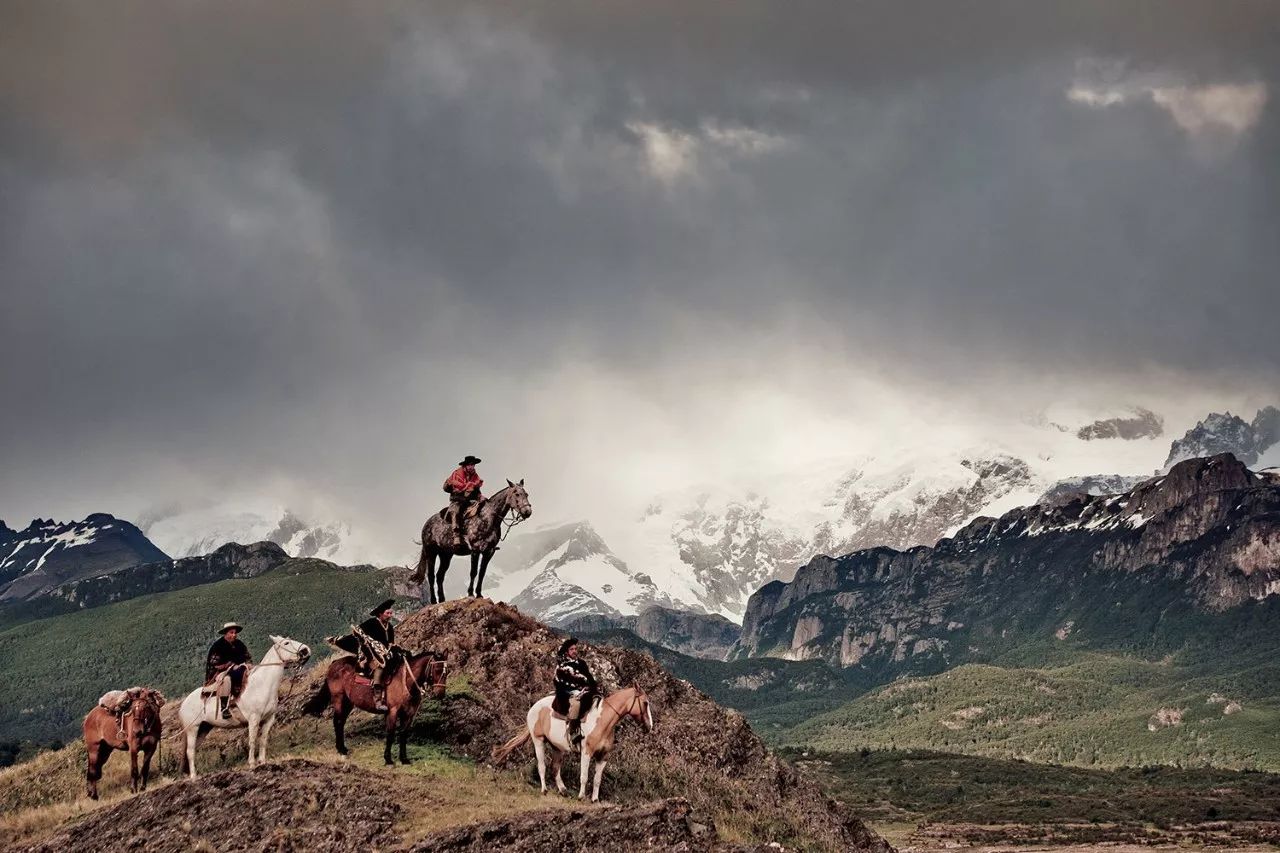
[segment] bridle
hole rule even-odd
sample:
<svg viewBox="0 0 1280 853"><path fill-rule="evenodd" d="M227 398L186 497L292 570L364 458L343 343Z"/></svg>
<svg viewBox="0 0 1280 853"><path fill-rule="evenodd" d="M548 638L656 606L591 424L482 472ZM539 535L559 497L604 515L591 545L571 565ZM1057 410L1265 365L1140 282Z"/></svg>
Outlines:
<svg viewBox="0 0 1280 853"><path fill-rule="evenodd" d="M526 516L524 516L519 508L512 506L505 506L500 521L503 531L498 542L503 542L513 528L526 520ZM509 513L512 517L508 518Z"/></svg>
<svg viewBox="0 0 1280 853"><path fill-rule="evenodd" d="M620 719L631 715L638 704L640 700L641 693L637 690L633 695L627 706L625 711L621 711L609 702L609 698L605 697L601 702L606 706L610 708Z"/></svg>
<svg viewBox="0 0 1280 853"><path fill-rule="evenodd" d="M290 661L283 660L283 655L278 651L284 645L283 641L274 641L270 650L275 650L282 659L274 662L254 664L253 668L274 666L289 667L294 668L294 672L289 679L289 688L284 699L285 704L290 700L295 689L305 661L299 656Z"/></svg>

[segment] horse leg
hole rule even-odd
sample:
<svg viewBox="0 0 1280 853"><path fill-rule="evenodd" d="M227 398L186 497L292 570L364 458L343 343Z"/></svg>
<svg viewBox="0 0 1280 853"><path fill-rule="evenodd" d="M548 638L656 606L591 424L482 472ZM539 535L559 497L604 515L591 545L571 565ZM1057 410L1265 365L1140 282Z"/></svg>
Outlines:
<svg viewBox="0 0 1280 853"><path fill-rule="evenodd" d="M394 765L391 754L392 744L395 737L398 719L398 709L387 712L385 723L385 732L384 761L385 765L390 766Z"/></svg>
<svg viewBox="0 0 1280 853"><path fill-rule="evenodd" d="M468 591L468 597L475 597L477 593L476 584L481 554L473 551L470 555L470 562L471 564Z"/></svg>
<svg viewBox="0 0 1280 853"><path fill-rule="evenodd" d="M141 790L145 792L149 779L149 775L151 763L155 749L155 743L149 748L144 747L143 752L143 758L141 772Z"/></svg>
<svg viewBox="0 0 1280 853"><path fill-rule="evenodd" d="M438 587L438 601L442 604L445 600L444 583L445 576L453 555L447 552L442 552L439 556L439 566L436 576Z"/></svg>
<svg viewBox="0 0 1280 853"><path fill-rule="evenodd" d="M599 793L602 776L607 762L603 756L597 761L596 766L594 780L594 786L592 798L592 802L598 802L599 798Z"/></svg>
<svg viewBox="0 0 1280 853"><path fill-rule="evenodd" d="M274 724L275 718L274 714L265 720L259 734L259 741L258 764L266 763L267 757L267 745L269 732Z"/></svg>
<svg viewBox="0 0 1280 853"><path fill-rule="evenodd" d="M186 731L186 740L187 738L186 751L187 767L189 778L193 779L197 778L195 762L196 747L199 735L200 724L194 724Z"/></svg>
<svg viewBox="0 0 1280 853"><path fill-rule="evenodd" d="M555 781L558 792L562 795L566 793L566 787L563 781L561 773L562 767L564 762L565 754L556 750L554 757L554 773Z"/></svg>
<svg viewBox="0 0 1280 853"><path fill-rule="evenodd" d="M260 721L256 714L254 716L246 715L248 720L248 767L251 769L256 766L256 754L255 749L258 733Z"/></svg>
<svg viewBox="0 0 1280 853"><path fill-rule="evenodd" d="M111 748L103 741L87 746L86 792L90 799L97 800L98 796L97 782L102 777L102 768L110 754Z"/></svg>
<svg viewBox="0 0 1280 853"><path fill-rule="evenodd" d="M131 777L131 793L137 793L139 789L140 779L140 770L138 760L138 749L136 741L129 743L129 750Z"/></svg>
<svg viewBox="0 0 1280 853"><path fill-rule="evenodd" d="M535 736L533 742L538 764L538 768L541 785L541 791L544 796L547 792L546 779L546 752L544 740L539 737Z"/></svg>
<svg viewBox="0 0 1280 853"><path fill-rule="evenodd" d="M579 799L585 799L589 776L591 758L584 742L580 748L580 784Z"/></svg>
<svg viewBox="0 0 1280 853"><path fill-rule="evenodd" d="M424 557L427 561L428 571L427 585L429 596L429 603L433 604L438 603L436 589L437 567L437 554L433 551L427 555L425 543L424 545Z"/></svg>
<svg viewBox="0 0 1280 853"><path fill-rule="evenodd" d="M398 739L399 751L399 760L402 765L407 765L411 763L407 751L407 740L412 718L403 713L404 718L399 727Z"/></svg>
<svg viewBox="0 0 1280 853"><path fill-rule="evenodd" d="M487 568L495 553L495 549L488 549L483 553L479 568L479 575L476 582L475 593L475 597L483 597L482 588Z"/></svg>
<svg viewBox="0 0 1280 853"><path fill-rule="evenodd" d="M333 723L335 735L335 749L341 755L347 756L349 752L345 744L345 721L351 709L350 704L344 696L341 700L333 706Z"/></svg>

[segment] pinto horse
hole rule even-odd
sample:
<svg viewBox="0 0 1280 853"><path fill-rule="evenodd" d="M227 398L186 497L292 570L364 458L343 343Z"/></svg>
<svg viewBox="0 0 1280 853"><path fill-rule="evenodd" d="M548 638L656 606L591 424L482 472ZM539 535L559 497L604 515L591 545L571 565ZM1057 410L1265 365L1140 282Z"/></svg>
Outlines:
<svg viewBox="0 0 1280 853"><path fill-rule="evenodd" d="M376 714L386 713L384 759L386 765L392 765L391 744L398 734L399 759L402 764L411 763L407 753L407 738L409 729L427 693L426 687L429 682L433 697L443 695L446 664L430 651L394 658L395 664L389 662L385 676L385 698L388 712L378 712L371 682L360 671L355 658L348 656L339 657L330 663L323 683L303 708L304 713L319 717L327 706L332 708L336 751L343 755L349 754L345 741L345 722L354 707Z"/></svg>
<svg viewBox="0 0 1280 853"><path fill-rule="evenodd" d="M411 581L421 585L426 578L429 604L445 601L444 578L453 557L471 555L471 571L468 596L480 597L485 572L502 538L502 523L510 513L514 515L513 524L530 517L533 511L522 479L518 484L507 480L508 486L483 501L473 517L463 521L470 538L478 546L473 550L461 541L452 525L445 519L443 511L433 514L422 527L420 559Z"/></svg>
<svg viewBox="0 0 1280 853"><path fill-rule="evenodd" d="M83 734L87 753L86 794L93 800L98 800L98 782L101 778L103 766L115 750L129 750L131 765L131 791L146 790L152 757L159 745L162 728L159 710L166 700L160 692L149 688L133 688L128 691L132 703L121 719L99 705L94 707L84 719ZM138 752L144 753L140 770L138 759Z"/></svg>
<svg viewBox="0 0 1280 853"><path fill-rule="evenodd" d="M609 756L615 745L615 728L626 718L635 719L643 725L646 732L653 732L654 724L649 699L637 684L613 693L597 701L581 720L580 800L586 797L591 761L597 762L591 801L598 802L601 779ZM568 721L552 713L553 696L547 696L535 703L528 711L525 729L493 752L493 761L500 763L517 748L532 739L537 759L542 792L546 794L546 745L551 745L556 752L554 756L555 783L560 794L567 793L560 772L564 756L574 750L568 736Z"/></svg>

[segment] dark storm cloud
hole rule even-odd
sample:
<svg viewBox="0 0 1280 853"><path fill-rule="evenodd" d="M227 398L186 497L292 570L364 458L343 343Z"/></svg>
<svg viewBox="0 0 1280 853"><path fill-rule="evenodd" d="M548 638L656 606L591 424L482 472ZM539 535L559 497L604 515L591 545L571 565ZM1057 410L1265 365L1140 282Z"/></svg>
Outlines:
<svg viewBox="0 0 1280 853"><path fill-rule="evenodd" d="M1265 384L1280 365L1277 336L1280 195L1276 12L1272 3L832 3L194 4L9 4L0 34L0 279L6 284L0 348L3 375L0 454L29 479L97 450L300 469L322 452L386 465L386 445L459 443L476 434L432 408L488 412L503 382L581 360L658 383L681 380L684 362L738 358L764 369L789 357L799 336L825 337L865 365L959 384L1055 371L1081 378L1158 366L1207 384L1224 373ZM1241 129L1222 126L1207 86L1262 87L1264 106ZM369 448L367 418L398 423ZM1197 110L1211 113L1206 131L1184 127Z"/></svg>

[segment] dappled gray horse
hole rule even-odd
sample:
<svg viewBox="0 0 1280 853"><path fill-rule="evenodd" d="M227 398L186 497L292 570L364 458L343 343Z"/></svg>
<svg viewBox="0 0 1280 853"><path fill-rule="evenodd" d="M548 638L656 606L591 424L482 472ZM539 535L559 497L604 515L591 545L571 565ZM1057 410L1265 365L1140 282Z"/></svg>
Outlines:
<svg viewBox="0 0 1280 853"><path fill-rule="evenodd" d="M412 579L414 583L422 584L425 576L430 604L445 601L444 576L454 556L471 555L471 574L467 595L479 597L486 569L502 537L503 520L510 514L514 516L512 524L531 517L532 511L523 480L516 484L507 479L508 486L483 501L474 516L464 520L467 538L478 546L471 550L445 517L446 511L438 512L429 517L422 529L420 559Z"/></svg>

